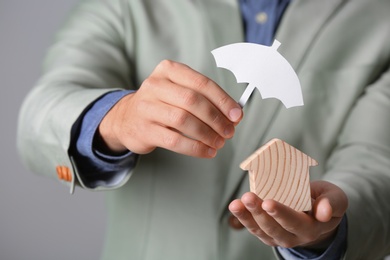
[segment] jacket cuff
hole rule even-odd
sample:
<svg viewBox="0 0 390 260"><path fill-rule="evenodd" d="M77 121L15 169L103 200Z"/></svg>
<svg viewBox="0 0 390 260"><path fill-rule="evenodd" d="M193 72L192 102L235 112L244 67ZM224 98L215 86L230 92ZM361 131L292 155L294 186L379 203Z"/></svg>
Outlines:
<svg viewBox="0 0 390 260"><path fill-rule="evenodd" d="M129 151L124 154L117 156L103 153L93 147L93 143L94 137L100 123L109 110L122 98L135 91L126 91L124 90L111 92L101 97L90 105L84 114L79 117L72 130L71 154L76 169L75 170L79 183L82 187L90 189L109 188L113 188L124 183L129 177L130 172L134 168L138 155Z"/></svg>

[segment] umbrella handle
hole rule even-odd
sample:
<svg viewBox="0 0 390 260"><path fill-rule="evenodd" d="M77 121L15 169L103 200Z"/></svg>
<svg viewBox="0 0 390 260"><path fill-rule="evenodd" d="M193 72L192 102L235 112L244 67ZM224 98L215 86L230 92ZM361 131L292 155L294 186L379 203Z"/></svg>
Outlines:
<svg viewBox="0 0 390 260"><path fill-rule="evenodd" d="M248 100L250 96L254 90L255 89L255 85L253 84L249 84L240 98L240 100L238 102L239 105L243 108Z"/></svg>

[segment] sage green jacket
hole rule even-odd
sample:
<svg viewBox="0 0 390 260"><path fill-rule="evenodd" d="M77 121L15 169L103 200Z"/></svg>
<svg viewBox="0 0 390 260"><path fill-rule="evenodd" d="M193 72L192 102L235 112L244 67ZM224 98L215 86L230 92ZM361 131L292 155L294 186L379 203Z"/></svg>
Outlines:
<svg viewBox="0 0 390 260"><path fill-rule="evenodd" d="M268 140L277 137L296 147L319 162L319 166L310 168L312 180L325 179L338 185L348 194L348 246L345 259L379 259L390 252L390 6L389 0L293 0L285 13L276 34L276 39L282 43L278 50L292 65L300 78L305 106L285 109L279 100L263 99L257 91L244 108L245 115L234 136L214 159L197 159L158 149L147 155L141 156L135 167L115 187L98 187L94 190L107 190L109 222L103 258L116 260L127 259L143 260L160 259L180 260L235 259L272 259L276 257L272 249L264 245L245 230L238 231L231 229L227 223L227 205L234 198L249 190L247 176L239 167L240 162ZM83 186L78 169L68 152L72 126L89 104L105 93L118 89L137 89L160 61L169 59L184 63L214 80L237 100L245 89L245 84L238 84L231 72L217 67L210 51L226 44L243 41L243 24L237 0L171 0L167 1L139 0L82 1L58 35L47 57L42 77L26 98L21 110L18 131L18 146L25 164L35 173L56 178L56 167L61 164L70 168L74 181L67 183L72 193L75 186Z"/></svg>

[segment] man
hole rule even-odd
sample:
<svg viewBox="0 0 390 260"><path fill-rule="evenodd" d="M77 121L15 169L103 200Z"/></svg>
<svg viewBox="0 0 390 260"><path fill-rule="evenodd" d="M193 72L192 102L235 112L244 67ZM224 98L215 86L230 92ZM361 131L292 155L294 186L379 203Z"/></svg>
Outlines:
<svg viewBox="0 0 390 260"><path fill-rule="evenodd" d="M277 257L296 259L304 257L323 259L379 259L390 252L389 228L390 204L390 139L389 135L390 89L389 2L384 0L366 2L334 0L258 1L95 1L84 1L61 32L49 53L43 77L26 99L21 112L19 128L19 147L26 164L35 172L61 178L73 190L75 185L94 190L108 190L109 226L103 259L271 259ZM269 45L274 37L282 43L279 50L296 70L301 82L305 106L287 110L276 100L263 100L256 93L242 110L235 101L243 91L230 72L216 68L210 51L226 44L247 40ZM260 146L274 137L282 139L319 161L319 166L311 168L313 211L308 213L299 213L270 200L262 201L249 192L247 175L238 168L239 163Z"/></svg>

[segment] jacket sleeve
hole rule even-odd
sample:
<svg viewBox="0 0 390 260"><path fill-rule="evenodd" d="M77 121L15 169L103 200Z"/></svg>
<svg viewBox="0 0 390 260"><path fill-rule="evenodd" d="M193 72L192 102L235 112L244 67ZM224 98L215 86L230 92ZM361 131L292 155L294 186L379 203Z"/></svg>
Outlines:
<svg viewBox="0 0 390 260"><path fill-rule="evenodd" d="M347 211L348 221L348 240L346 259L378 259L382 256L390 253L390 133L390 76L388 59L381 74L379 67L377 76L367 88L361 97L357 101L345 123L337 145L333 152L327 165L328 171L326 178L341 187L347 194L349 201L349 207ZM384 55L388 57L389 53L384 53Z"/></svg>
<svg viewBox="0 0 390 260"><path fill-rule="evenodd" d="M57 176L70 187L71 193L73 193L74 185L79 184L78 170L69 154L69 150L72 126L83 112L97 99L107 93L119 89L134 89L132 70L130 59L124 51L125 40L124 27L121 17L122 1L92 1L82 1L70 16L64 27L58 34L46 57L42 76L36 85L25 98L19 115L17 143L19 152L24 163L32 171L38 174L53 177ZM127 45L131 42L132 35L130 31L126 33ZM125 179L119 186L124 184Z"/></svg>

